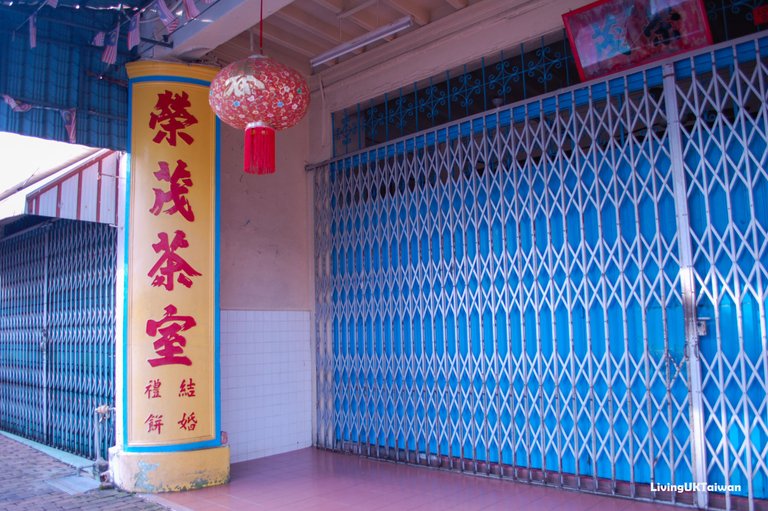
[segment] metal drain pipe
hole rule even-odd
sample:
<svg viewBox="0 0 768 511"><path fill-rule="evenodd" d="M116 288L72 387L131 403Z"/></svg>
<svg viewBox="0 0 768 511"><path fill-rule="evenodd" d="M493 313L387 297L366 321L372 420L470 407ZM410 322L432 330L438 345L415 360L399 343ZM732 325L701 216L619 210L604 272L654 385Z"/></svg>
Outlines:
<svg viewBox="0 0 768 511"><path fill-rule="evenodd" d="M110 418L111 414L115 409L109 405L104 404L94 408L94 447L95 455L94 472L101 483L109 482L104 479L109 477L108 466L108 461L101 456L100 449L101 442L100 435L101 424L105 422Z"/></svg>

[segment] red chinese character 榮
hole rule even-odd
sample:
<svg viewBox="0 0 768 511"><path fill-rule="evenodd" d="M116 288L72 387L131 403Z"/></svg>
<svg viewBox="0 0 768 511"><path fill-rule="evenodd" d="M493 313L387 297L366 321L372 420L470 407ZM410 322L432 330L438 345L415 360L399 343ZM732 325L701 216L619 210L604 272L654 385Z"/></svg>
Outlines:
<svg viewBox="0 0 768 511"><path fill-rule="evenodd" d="M194 138L183 130L195 124L197 120L188 110L191 105L188 94L184 92L175 94L167 90L158 95L158 100L150 116L149 129L159 128L152 141L159 144L166 139L171 146L176 146L178 137L188 144L193 144Z"/></svg>
<svg viewBox="0 0 768 511"><path fill-rule="evenodd" d="M165 314L160 321L148 320L146 326L146 334L152 337L161 336L153 342L154 351L158 354L160 358L148 359L148 363L153 367L175 364L191 366L193 362L183 354L187 341L180 333L188 330L196 325L196 321L193 317L177 315L177 308L173 305L168 305L165 309Z"/></svg>
<svg viewBox="0 0 768 511"><path fill-rule="evenodd" d="M161 380L157 379L151 379L145 387L144 393L146 394L148 399L154 399L162 397L160 394Z"/></svg>
<svg viewBox="0 0 768 511"><path fill-rule="evenodd" d="M180 425L180 429L191 431L195 430L198 421L195 416L195 412L191 412L188 416L184 411L182 418L178 423Z"/></svg>
<svg viewBox="0 0 768 511"><path fill-rule="evenodd" d="M161 434L161 430L163 425L164 425L163 420L163 415L158 415L150 414L145 421L145 423L147 426L147 433L157 432L157 434Z"/></svg>
<svg viewBox="0 0 768 511"><path fill-rule="evenodd" d="M159 241L151 246L155 252L161 255L157 262L153 265L147 275L154 278L151 285L156 287L163 286L168 290L172 291L174 287L174 279L189 289L192 285L191 277L203 275L190 265L187 261L177 254L177 250L189 247L189 243L186 239L186 234L180 230L176 230L173 239L169 243L168 234L163 232L158 233Z"/></svg>
<svg viewBox="0 0 768 511"><path fill-rule="evenodd" d="M189 191L189 187L193 185L191 178L191 174L187 169L187 163L179 159L172 174L168 162L162 161L158 162L159 170L153 174L158 181L169 183L169 190L165 191L159 188L153 188L155 195L155 201L152 207L149 211L156 216L160 214L166 203L172 203L165 211L166 214L171 215L178 212L189 222L194 222L194 213L188 200L185 196Z"/></svg>
<svg viewBox="0 0 768 511"><path fill-rule="evenodd" d="M183 379L180 385L179 392L179 397L196 397L196 384L191 377L189 380Z"/></svg>

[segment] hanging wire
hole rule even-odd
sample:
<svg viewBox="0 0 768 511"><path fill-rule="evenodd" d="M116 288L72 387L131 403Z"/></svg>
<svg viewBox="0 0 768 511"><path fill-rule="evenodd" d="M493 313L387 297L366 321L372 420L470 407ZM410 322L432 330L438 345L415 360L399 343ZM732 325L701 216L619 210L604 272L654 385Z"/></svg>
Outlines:
<svg viewBox="0 0 768 511"><path fill-rule="evenodd" d="M48 5L49 4L45 1L44 1L40 3L40 5L33 11L34 12L30 15L20 24L13 30L14 36L17 31L18 31L26 25L33 17L37 16L44 6Z"/></svg>

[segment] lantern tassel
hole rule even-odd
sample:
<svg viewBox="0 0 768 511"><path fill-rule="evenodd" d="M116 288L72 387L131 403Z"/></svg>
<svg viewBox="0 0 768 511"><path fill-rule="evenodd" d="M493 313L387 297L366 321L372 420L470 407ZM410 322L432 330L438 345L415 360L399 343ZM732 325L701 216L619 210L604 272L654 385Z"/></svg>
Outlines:
<svg viewBox="0 0 768 511"><path fill-rule="evenodd" d="M270 126L260 125L249 125L245 130L244 153L244 173L263 175L275 173L275 130Z"/></svg>

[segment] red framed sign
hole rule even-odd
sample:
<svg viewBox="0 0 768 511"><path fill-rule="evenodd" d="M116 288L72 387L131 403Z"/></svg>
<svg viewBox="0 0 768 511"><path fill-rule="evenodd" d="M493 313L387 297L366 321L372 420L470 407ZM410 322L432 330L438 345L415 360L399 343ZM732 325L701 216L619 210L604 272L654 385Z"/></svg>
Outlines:
<svg viewBox="0 0 768 511"><path fill-rule="evenodd" d="M600 0L563 15L564 22L581 79L585 81L711 44L712 38L702 0Z"/></svg>

